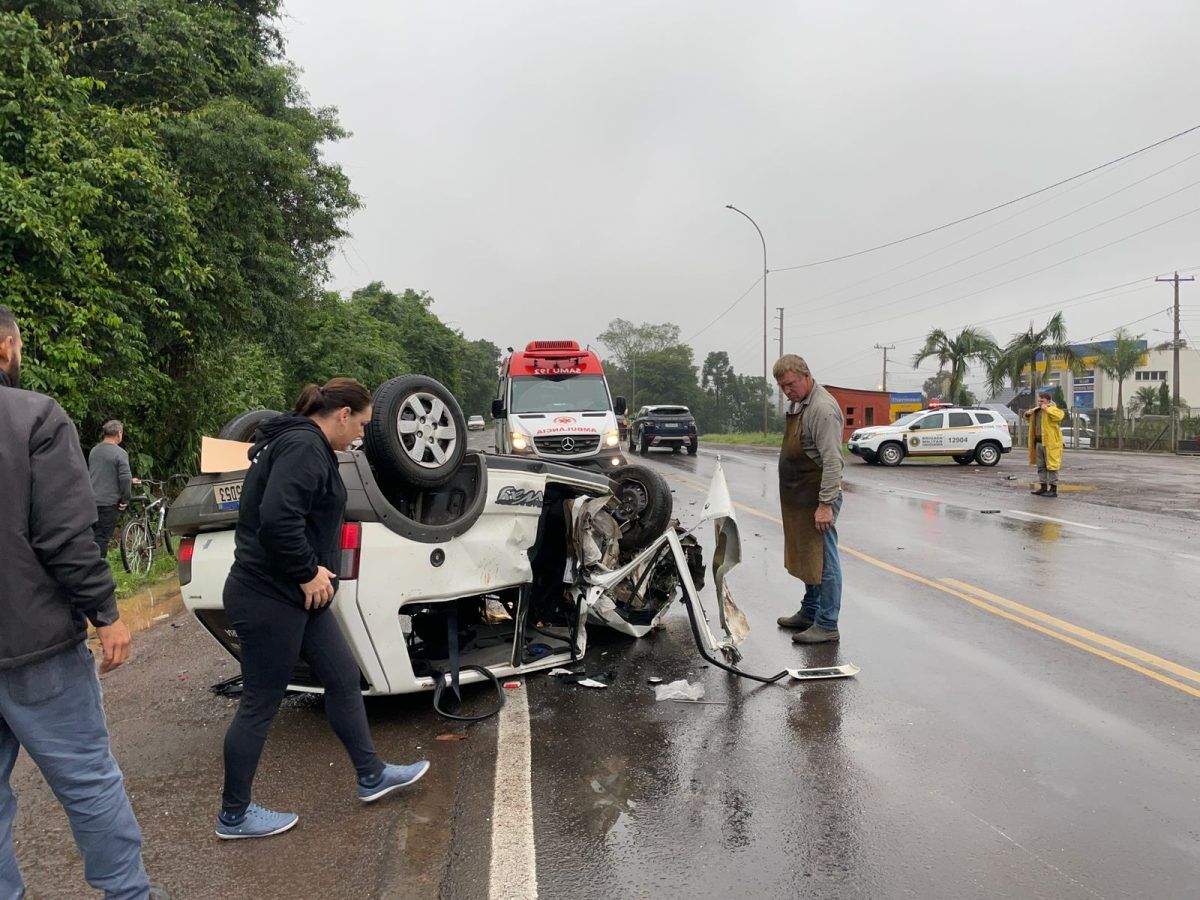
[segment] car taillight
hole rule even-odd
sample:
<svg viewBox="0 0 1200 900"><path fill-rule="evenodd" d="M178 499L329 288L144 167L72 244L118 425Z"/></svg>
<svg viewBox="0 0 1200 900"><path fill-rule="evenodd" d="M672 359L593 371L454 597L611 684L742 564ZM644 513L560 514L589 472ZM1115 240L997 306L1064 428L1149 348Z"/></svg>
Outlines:
<svg viewBox="0 0 1200 900"><path fill-rule="evenodd" d="M195 537L184 537L180 542L176 551L178 581L181 586L187 585L191 581L192 573L192 563L195 546Z"/></svg>
<svg viewBox="0 0 1200 900"><path fill-rule="evenodd" d="M341 551L339 569L339 578L343 580L354 580L358 577L361 546L361 524L356 522L348 522L343 524L341 538Z"/></svg>

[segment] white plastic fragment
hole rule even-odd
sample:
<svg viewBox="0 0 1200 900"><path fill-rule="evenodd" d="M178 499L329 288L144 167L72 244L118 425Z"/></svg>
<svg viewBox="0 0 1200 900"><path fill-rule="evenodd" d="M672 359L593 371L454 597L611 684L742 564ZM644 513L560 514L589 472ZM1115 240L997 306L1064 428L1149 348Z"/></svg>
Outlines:
<svg viewBox="0 0 1200 900"><path fill-rule="evenodd" d="M683 679L666 684L655 686L655 693L656 701L679 700L697 701L703 698L705 693L703 685L690 683Z"/></svg>

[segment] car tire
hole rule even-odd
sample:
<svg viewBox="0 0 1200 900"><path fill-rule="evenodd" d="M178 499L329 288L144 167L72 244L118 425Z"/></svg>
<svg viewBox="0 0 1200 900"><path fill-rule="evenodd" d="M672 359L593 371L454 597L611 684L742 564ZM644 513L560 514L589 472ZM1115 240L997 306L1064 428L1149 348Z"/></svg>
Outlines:
<svg viewBox="0 0 1200 900"><path fill-rule="evenodd" d="M653 470L641 465L626 465L609 476L615 484L615 494L620 504L615 516L622 525L623 533L620 542L622 550L637 551L647 546L664 533L670 523L673 510L673 499L669 486L663 478Z"/></svg>
<svg viewBox="0 0 1200 900"><path fill-rule="evenodd" d="M979 445L975 453L975 460L980 466L989 467L994 467L999 463L1001 456L1001 448L994 442L988 441Z"/></svg>
<svg viewBox="0 0 1200 900"><path fill-rule="evenodd" d="M687 450L687 454L694 456L698 453L698 443L693 443L688 445Z"/></svg>
<svg viewBox="0 0 1200 900"><path fill-rule="evenodd" d="M971 453L954 455L953 458L956 463L960 465L968 465L974 461L975 456L974 452Z"/></svg>
<svg viewBox="0 0 1200 900"><path fill-rule="evenodd" d="M372 416L366 425L364 447L368 460L384 473L421 488L439 487L451 480L459 469L467 451L465 418L455 398L439 381L423 375L406 375L391 379L379 387L374 394Z"/></svg>
<svg viewBox="0 0 1200 900"><path fill-rule="evenodd" d="M255 433L259 425L282 414L278 411L267 409L257 409L240 414L227 422L219 431L217 435L219 439L249 443L254 441Z"/></svg>
<svg viewBox="0 0 1200 900"><path fill-rule="evenodd" d="M644 435L641 439L640 446L640 454L643 456L648 456L650 448L650 444L648 439Z"/></svg>
<svg viewBox="0 0 1200 900"><path fill-rule="evenodd" d="M628 450L630 454L634 453L636 450L636 446L634 432L632 428L630 428L628 434Z"/></svg>
<svg viewBox="0 0 1200 900"><path fill-rule="evenodd" d="M904 452L903 448L899 443L893 442L889 442L882 445L878 451L878 460L881 465L892 467L900 465L904 457Z"/></svg>

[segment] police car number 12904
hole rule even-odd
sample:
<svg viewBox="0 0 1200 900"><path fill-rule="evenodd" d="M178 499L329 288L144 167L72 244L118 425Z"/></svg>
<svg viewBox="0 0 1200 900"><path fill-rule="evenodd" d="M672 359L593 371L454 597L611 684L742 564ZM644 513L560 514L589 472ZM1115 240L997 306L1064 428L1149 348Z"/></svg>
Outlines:
<svg viewBox="0 0 1200 900"><path fill-rule="evenodd" d="M242 481L218 484L213 486L214 498L218 511L231 511L240 509L240 497L242 486Z"/></svg>

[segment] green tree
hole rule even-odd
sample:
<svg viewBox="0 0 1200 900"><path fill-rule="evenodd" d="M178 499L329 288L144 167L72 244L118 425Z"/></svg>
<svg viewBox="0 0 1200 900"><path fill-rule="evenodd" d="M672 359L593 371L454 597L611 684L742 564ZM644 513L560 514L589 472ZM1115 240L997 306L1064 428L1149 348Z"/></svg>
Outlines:
<svg viewBox="0 0 1200 900"><path fill-rule="evenodd" d="M175 373L166 365L168 347L189 337L182 313L212 281L200 262L197 233L186 199L160 148L151 113L115 109L93 101L99 86L93 79L68 76L31 16L0 13L0 249L0 301L15 308L26 336L28 385L54 395L80 425L85 443L106 418L127 420L130 449L146 458L162 432L155 415Z"/></svg>
<svg viewBox="0 0 1200 900"><path fill-rule="evenodd" d="M492 401L496 394L498 374L501 357L501 350L489 341L482 339L464 343L462 367L462 385L458 394L458 398L465 414L469 416L475 414L483 415L486 420Z"/></svg>
<svg viewBox="0 0 1200 900"><path fill-rule="evenodd" d="M1140 415L1155 415L1160 414L1160 399L1159 390L1152 386L1147 385L1137 389L1129 404L1130 411Z"/></svg>
<svg viewBox="0 0 1200 900"><path fill-rule="evenodd" d="M991 336L979 329L968 327L961 330L958 335L951 336L941 329L934 329L930 331L922 348L913 355L912 364L915 369L928 358L936 358L941 368L949 371L949 382L943 393L954 403L963 403L965 399L964 381L971 362L989 364L1000 352Z"/></svg>
<svg viewBox="0 0 1200 900"><path fill-rule="evenodd" d="M1172 397L1171 392L1165 380L1159 383L1157 397L1158 415L1171 415ZM1181 402L1181 406L1186 405Z"/></svg>
<svg viewBox="0 0 1200 900"><path fill-rule="evenodd" d="M1098 347L1093 348L1097 358L1094 366L1117 381L1118 389L1117 418L1118 449L1122 448L1125 429L1125 421L1123 401L1123 383L1145 359L1146 345L1141 335L1134 336L1125 329L1121 328L1115 332L1111 347Z"/></svg>
<svg viewBox="0 0 1200 900"><path fill-rule="evenodd" d="M611 321L604 332L596 337L610 351L610 355L629 376L629 403L634 408L648 401L641 400L638 369L644 355L680 346L681 328L671 323L654 324L646 323L636 325L624 319L619 318Z"/></svg>

